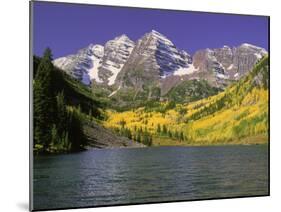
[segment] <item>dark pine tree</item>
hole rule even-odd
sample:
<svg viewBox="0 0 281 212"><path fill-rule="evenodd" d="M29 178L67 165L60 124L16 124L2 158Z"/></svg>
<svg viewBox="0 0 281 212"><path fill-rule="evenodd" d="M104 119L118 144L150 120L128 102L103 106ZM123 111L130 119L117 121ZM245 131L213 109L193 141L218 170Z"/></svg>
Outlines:
<svg viewBox="0 0 281 212"><path fill-rule="evenodd" d="M157 124L157 133L160 134L161 132L161 128L160 124Z"/></svg>
<svg viewBox="0 0 281 212"><path fill-rule="evenodd" d="M184 139L184 135L182 131L180 132L180 136L179 136L181 141L185 140Z"/></svg>
<svg viewBox="0 0 281 212"><path fill-rule="evenodd" d="M60 135L64 134L62 133L67 130L67 123L68 115L66 107L65 99L63 90L62 92L58 93L57 97L56 95L57 105L57 119L56 123L58 134Z"/></svg>
<svg viewBox="0 0 281 212"><path fill-rule="evenodd" d="M69 140L71 144L70 149L72 151L79 151L83 149L87 142L83 132L83 128L81 118L80 110L78 108L78 111L74 110L72 111L68 111L68 130Z"/></svg>
<svg viewBox="0 0 281 212"><path fill-rule="evenodd" d="M167 128L165 124L163 124L163 128L162 133L163 135L167 135Z"/></svg>
<svg viewBox="0 0 281 212"><path fill-rule="evenodd" d="M44 55L37 69L35 78L34 83L34 144L39 144L43 145L43 149L46 150L51 142L51 132L55 118L55 113L56 103L54 91L52 86L54 78L54 68L52 62L52 56L51 51L48 47L44 53Z"/></svg>

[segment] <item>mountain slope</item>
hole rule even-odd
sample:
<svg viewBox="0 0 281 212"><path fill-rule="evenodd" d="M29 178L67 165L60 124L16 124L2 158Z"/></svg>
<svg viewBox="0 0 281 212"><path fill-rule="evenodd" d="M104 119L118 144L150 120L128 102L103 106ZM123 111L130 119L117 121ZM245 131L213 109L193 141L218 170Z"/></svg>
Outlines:
<svg viewBox="0 0 281 212"><path fill-rule="evenodd" d="M168 76L173 75L176 71L179 75L182 72L192 72L191 63L191 57L185 51L179 50L176 47L167 37L154 30L150 31L152 32L147 33L141 38L137 41L136 45L118 77L118 85L122 85L122 87L133 87L141 89L144 84L150 84L154 83L157 84L160 78L164 78Z"/></svg>
<svg viewBox="0 0 281 212"><path fill-rule="evenodd" d="M135 142L125 137L117 135L113 132L101 126L100 121L104 119L104 110L106 106L105 102L93 96L93 94L90 88L82 83L78 80L71 77L63 71L55 67L54 74L54 79L52 87L55 93L60 93L62 90L64 95L65 101L65 106L71 111L76 111L79 115L82 121L83 129L85 135L87 139L87 148L100 148L123 147L142 147L143 145ZM41 58L34 56L33 64L34 70L36 70L41 60ZM39 151L35 147L34 152ZM36 73L34 71L34 76Z"/></svg>
<svg viewBox="0 0 281 212"><path fill-rule="evenodd" d="M153 110L148 110L145 108L141 108L120 113L110 110L107 111L108 118L104 124L107 128L119 128L121 122L134 133L141 129L146 129L154 135L153 145L200 145L213 144L262 143L267 142L268 136L268 75L268 58L266 55L253 69L251 72L243 77L236 83L228 87L222 92L216 95L197 101L187 104L182 104L172 105L168 102L159 103L158 108L153 108Z"/></svg>
<svg viewBox="0 0 281 212"><path fill-rule="evenodd" d="M92 81L103 84L113 85L118 74L127 60L134 46L134 42L129 39L126 35L122 35L107 42L104 46L91 44L87 47L80 50L75 54L55 59L53 62L55 66L65 71L71 76L87 85L90 85Z"/></svg>
<svg viewBox="0 0 281 212"><path fill-rule="evenodd" d="M250 71L253 67L261 58L267 54L267 51L264 49L253 45L244 43L237 47L230 48L229 46L224 46L223 48L211 49L200 50L195 53L193 57L193 63L194 67L198 69L197 73L204 72L207 74L204 78L208 80L210 84L220 86L229 85L229 80L238 80Z"/></svg>
<svg viewBox="0 0 281 212"><path fill-rule="evenodd" d="M183 81L176 86L175 86L162 98L166 98L169 101L173 101L177 103L187 103L206 98L210 96L213 96L223 90L216 87L214 87L210 86L206 80L185 80L187 81Z"/></svg>
<svg viewBox="0 0 281 212"><path fill-rule="evenodd" d="M90 89L79 81L71 77L63 71L57 68L55 68L55 82L53 86L53 89L57 92L64 91L65 98L68 105L76 107L80 106L82 111L82 112L87 113L91 112L96 117L100 116L99 108L103 107L102 106L101 102L94 98ZM34 57L34 68L38 67L38 65L40 62L41 58L37 57Z"/></svg>
<svg viewBox="0 0 281 212"><path fill-rule="evenodd" d="M181 99L199 100L199 97L203 98L218 93L210 91L219 91L224 89L232 83L237 81L247 74L262 57L267 54L266 50L260 47L245 43L237 47L222 46L222 48L197 50L193 56L175 46L172 41L162 34L153 30L144 35L135 42L131 40L124 34L106 42L105 45L97 45L91 44L87 47L80 50L75 54L55 59L53 62L55 66L63 70L69 75L91 88L94 95L102 98L111 105L126 109L131 105L135 107L143 106L147 101L154 100L181 100L177 103L188 102ZM193 90L197 91L185 93L191 97L177 98L173 98L171 94L178 90L183 94L183 90ZM199 82L207 82L208 86L201 83L194 83L196 79Z"/></svg>

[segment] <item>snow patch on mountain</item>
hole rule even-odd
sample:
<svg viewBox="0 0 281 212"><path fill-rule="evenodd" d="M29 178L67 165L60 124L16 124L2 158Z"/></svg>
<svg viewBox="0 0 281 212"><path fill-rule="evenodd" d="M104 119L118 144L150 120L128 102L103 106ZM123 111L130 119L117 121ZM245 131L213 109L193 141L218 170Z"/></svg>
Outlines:
<svg viewBox="0 0 281 212"><path fill-rule="evenodd" d="M256 59L261 59L262 57L263 56L259 53L255 53L254 55L258 58Z"/></svg>
<svg viewBox="0 0 281 212"><path fill-rule="evenodd" d="M195 68L193 64L190 64L189 67L185 68L186 67L181 67L176 70L173 74L173 75L177 75L179 76L191 74L195 72L196 71L198 71L198 68Z"/></svg>
<svg viewBox="0 0 281 212"><path fill-rule="evenodd" d="M239 73L235 73L234 76L235 78L239 77Z"/></svg>
<svg viewBox="0 0 281 212"><path fill-rule="evenodd" d="M217 78L224 79L229 79L229 76L225 75L226 74L217 73L216 76Z"/></svg>
<svg viewBox="0 0 281 212"><path fill-rule="evenodd" d="M232 64L228 66L227 70L229 70L233 69L234 65L235 64Z"/></svg>
<svg viewBox="0 0 281 212"><path fill-rule="evenodd" d="M53 61L53 64L58 67L60 67L64 66L67 62L68 58L67 60L67 57L62 57L60 58L59 58Z"/></svg>
<svg viewBox="0 0 281 212"><path fill-rule="evenodd" d="M89 75L91 80L95 80L96 82L101 83L103 82L103 80L99 78L98 72L99 72L98 68L99 68L101 64L100 65L101 60L102 59L98 58L97 57L93 55L92 57L91 55L92 63L92 67L93 68L89 69Z"/></svg>
<svg viewBox="0 0 281 212"><path fill-rule="evenodd" d="M195 77L202 72L205 78L211 82L225 83L226 79L237 80L247 73L257 61L261 59L268 52L264 49L247 43L242 44L237 47L230 47L226 45L221 48L215 49L206 49L197 51L192 57L186 52L177 48L167 37L153 29L140 38L136 43L130 39L124 34L106 42L105 46L91 44L87 47L80 50L75 54L59 58L53 61L54 65L65 71L68 74L79 80L85 84L90 85L92 81L109 86L115 85L118 89L112 92L110 96L114 95L120 88L117 86L124 85L124 82L131 86L141 86L145 84L148 78L153 81L163 78L171 77L171 79L176 79L180 78L171 76L183 76L194 73ZM145 71L145 78L141 73L139 78L137 71ZM185 80L185 77L181 77L180 80ZM138 85L134 85L137 81Z"/></svg>
<svg viewBox="0 0 281 212"><path fill-rule="evenodd" d="M111 86L115 83L117 76L123 67L130 55L132 51L135 46L134 42L128 38L125 34L122 35L118 37L117 37L113 40L108 41L105 46L104 52L104 56L102 61L102 65L103 71L105 71L109 73L107 79L108 85Z"/></svg>
<svg viewBox="0 0 281 212"><path fill-rule="evenodd" d="M155 40L160 40L161 42L167 45L173 45L173 43L166 37L160 33L153 29L150 34L155 38L157 39Z"/></svg>
<svg viewBox="0 0 281 212"><path fill-rule="evenodd" d="M116 66L116 64L110 61L107 61L107 66L109 70L110 70L112 74L108 79L108 85L110 86L114 84L117 76L121 69L123 68L124 64L122 64L118 66Z"/></svg>

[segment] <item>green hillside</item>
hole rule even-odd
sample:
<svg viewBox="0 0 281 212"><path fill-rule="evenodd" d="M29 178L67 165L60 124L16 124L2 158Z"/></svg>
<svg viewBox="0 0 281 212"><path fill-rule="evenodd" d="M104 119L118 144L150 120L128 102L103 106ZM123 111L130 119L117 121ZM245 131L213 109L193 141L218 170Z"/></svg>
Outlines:
<svg viewBox="0 0 281 212"><path fill-rule="evenodd" d="M187 103L212 96L218 93L223 90L218 88L210 86L206 80L187 80L172 88L165 96L169 101L173 101L177 103Z"/></svg>
<svg viewBox="0 0 281 212"><path fill-rule="evenodd" d="M153 145L198 145L221 144L237 144L242 143L246 144L262 143L267 142L268 138L268 64L268 57L266 56L257 64L249 74L230 86L224 91L216 95L186 104L177 104L172 101L157 103L157 107L148 108L144 107L123 112L117 112L113 110L107 110L108 119L104 123L105 127L116 129L126 128L131 132L132 137L136 136L139 130L144 129L149 133L153 135Z"/></svg>
<svg viewBox="0 0 281 212"><path fill-rule="evenodd" d="M48 48L42 58L34 56L33 61L33 91L34 127L34 150L35 154L44 153L44 154L80 151L90 147L98 148L113 147L140 147L144 145L132 141L126 137L114 133L110 130L103 127L100 123L105 117L105 110L109 103L109 99L103 96L96 96L91 88L84 85L76 79L74 79L61 70L53 66L52 61L51 52Z"/></svg>
<svg viewBox="0 0 281 212"><path fill-rule="evenodd" d="M184 81L173 88L163 97L160 96L160 89L156 86L146 86L139 90L132 89L120 90L112 97L107 96L113 91L104 90L95 86L89 88L52 65L51 51L47 49L43 58L34 57L34 77L33 81L34 93L34 152L51 153L79 151L89 147L94 147L98 148L127 146L138 147L145 145L204 145L227 144L255 144L268 142L268 56L264 57L248 74L222 91L217 88L212 87L204 80L196 80Z"/></svg>

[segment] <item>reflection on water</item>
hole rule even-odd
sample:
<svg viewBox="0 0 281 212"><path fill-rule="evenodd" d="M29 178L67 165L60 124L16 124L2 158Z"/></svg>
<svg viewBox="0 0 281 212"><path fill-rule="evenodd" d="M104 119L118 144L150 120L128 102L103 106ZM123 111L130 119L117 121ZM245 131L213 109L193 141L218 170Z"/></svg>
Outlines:
<svg viewBox="0 0 281 212"><path fill-rule="evenodd" d="M164 147L129 149L113 149L91 150L74 154L35 157L34 166L34 208L39 209L73 207L82 207L104 205L124 204L181 200L259 195L268 195L268 150L266 145L259 146L232 146L210 147Z"/></svg>

